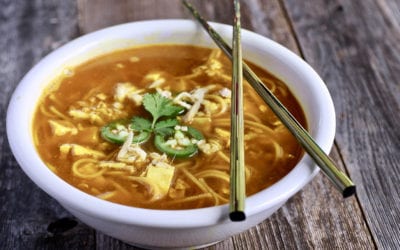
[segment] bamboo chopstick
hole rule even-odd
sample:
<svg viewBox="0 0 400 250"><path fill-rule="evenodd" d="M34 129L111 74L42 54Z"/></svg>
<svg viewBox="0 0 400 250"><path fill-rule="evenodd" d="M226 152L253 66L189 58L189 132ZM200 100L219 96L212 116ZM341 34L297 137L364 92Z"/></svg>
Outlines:
<svg viewBox="0 0 400 250"><path fill-rule="evenodd" d="M319 146L312 138L309 134L298 122L293 116L284 106L262 82L252 70L243 62L243 74L245 78L289 130L295 137L299 143L321 169L323 172L334 185L342 194L346 198L356 193L356 187L349 177L338 169L330 158ZM210 36L225 54L232 59L232 49L227 45L223 39L201 16L194 7L185 0L182 0L185 7L189 9L192 14L196 19L205 29Z"/></svg>
<svg viewBox="0 0 400 250"><path fill-rule="evenodd" d="M245 207L245 178L244 145L244 131L243 108L243 81L242 58L241 44L240 19L240 5L239 0L233 0L234 9L233 32L232 46L233 50L232 67L232 83L231 106L231 134L230 139L231 143L230 152L230 212L229 216L232 221L240 221L245 220L244 205Z"/></svg>

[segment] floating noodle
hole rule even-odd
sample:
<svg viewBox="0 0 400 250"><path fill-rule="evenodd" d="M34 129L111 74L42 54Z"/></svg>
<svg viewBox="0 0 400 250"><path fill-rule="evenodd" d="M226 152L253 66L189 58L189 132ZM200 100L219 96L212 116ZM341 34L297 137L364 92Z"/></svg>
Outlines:
<svg viewBox="0 0 400 250"><path fill-rule="evenodd" d="M277 87L275 82L268 78L267 78L264 77L260 79L267 87L272 93L275 93ZM253 97L258 98L260 97L256 96L252 95L254 96Z"/></svg>
<svg viewBox="0 0 400 250"><path fill-rule="evenodd" d="M225 100L220 96L214 94L212 95L206 95L205 98L207 100L211 99L217 103L217 106L219 103L219 108L218 112L210 114L214 117L217 117L223 114L227 111L228 107L228 106Z"/></svg>
<svg viewBox="0 0 400 250"><path fill-rule="evenodd" d="M244 121L245 126L248 126L249 129L252 129L257 131L257 129L261 129L263 132L264 133L268 133L268 135L274 137L274 130L269 127L265 125L255 122L247 120Z"/></svg>
<svg viewBox="0 0 400 250"><path fill-rule="evenodd" d="M126 171L125 170L117 171L111 170L113 171L108 170L102 175L107 176L118 176L120 177L126 175Z"/></svg>
<svg viewBox="0 0 400 250"><path fill-rule="evenodd" d="M265 125L252 121L248 120L244 120L245 129L246 128L256 131L262 131L262 133L267 133L272 136L274 137L274 130L269 127ZM230 119L222 118L224 119L215 119L214 121L214 125L216 126L225 127L230 126Z"/></svg>
<svg viewBox="0 0 400 250"><path fill-rule="evenodd" d="M97 166L98 162L99 161L89 158L84 158L74 162L72 166L72 170L73 174L81 178L86 179L92 179L101 176L105 171L105 169L101 169Z"/></svg>
<svg viewBox="0 0 400 250"><path fill-rule="evenodd" d="M49 169L53 172L56 172L57 170L58 169L54 166L50 164L47 165Z"/></svg>
<svg viewBox="0 0 400 250"><path fill-rule="evenodd" d="M230 158L223 152L222 151L218 151L217 154L218 156L222 158L225 162L229 163L230 162Z"/></svg>
<svg viewBox="0 0 400 250"><path fill-rule="evenodd" d="M244 113L244 119L250 121L252 121L258 123L262 123L262 120L258 117L255 115L251 113Z"/></svg>
<svg viewBox="0 0 400 250"><path fill-rule="evenodd" d="M107 191L109 192L105 192L96 196L97 197L101 199L107 200L108 199L112 198L116 193L116 191Z"/></svg>
<svg viewBox="0 0 400 250"><path fill-rule="evenodd" d="M198 168L200 166L200 162L197 160L193 160L195 161L187 161L175 164L175 167L178 168L187 168L192 170Z"/></svg>
<svg viewBox="0 0 400 250"><path fill-rule="evenodd" d="M229 183L230 179L228 174L225 172L217 170L211 169L213 170L205 170L200 172L195 175L198 178L218 178L225 181Z"/></svg>
<svg viewBox="0 0 400 250"><path fill-rule="evenodd" d="M274 158L273 163L275 164L280 160L283 158L284 154L282 147L275 141L272 141L272 143L274 150Z"/></svg>
<svg viewBox="0 0 400 250"><path fill-rule="evenodd" d="M54 106L50 106L49 108L51 112L57 116L58 117L65 120L70 120L70 118L69 117L65 115L56 108Z"/></svg>
<svg viewBox="0 0 400 250"><path fill-rule="evenodd" d="M197 185L197 186L203 193L207 193L207 188L194 176L187 170L184 168L179 168L179 170L183 172L193 183Z"/></svg>
<svg viewBox="0 0 400 250"><path fill-rule="evenodd" d="M212 195L209 193L202 193L204 194L194 195L196 196L191 196L181 199L179 199L168 202L167 203L166 205L171 205L184 203L191 202L202 199L207 198L212 198Z"/></svg>
<svg viewBox="0 0 400 250"><path fill-rule="evenodd" d="M209 193L213 196L215 204L213 205L218 205L222 203L227 203L228 201L228 199L223 197L212 189L213 188L209 187L205 180L203 178L199 178L199 181L205 186Z"/></svg>
<svg viewBox="0 0 400 250"><path fill-rule="evenodd" d="M117 192L119 192L128 197L130 196L130 194L128 190L123 187L115 181L113 181L111 182L114 187L115 187Z"/></svg>
<svg viewBox="0 0 400 250"><path fill-rule="evenodd" d="M61 118L63 117L58 117L56 114L52 113L51 112L47 110L47 106L41 105L39 109L42 114L46 117L49 118Z"/></svg>
<svg viewBox="0 0 400 250"><path fill-rule="evenodd" d="M217 164L219 165L214 165L213 164L212 169L221 170L229 171L230 166L227 164Z"/></svg>

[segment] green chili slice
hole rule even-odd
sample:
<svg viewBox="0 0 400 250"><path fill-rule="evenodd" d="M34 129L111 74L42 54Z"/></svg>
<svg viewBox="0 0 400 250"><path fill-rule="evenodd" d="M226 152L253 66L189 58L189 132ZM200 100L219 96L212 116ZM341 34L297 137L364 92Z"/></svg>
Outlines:
<svg viewBox="0 0 400 250"><path fill-rule="evenodd" d="M187 127L187 131L175 130L171 129L171 133L156 133L154 143L158 150L162 152L167 154L168 156L180 158L188 158L194 156L198 151L198 146L193 140L199 141L204 139L204 138L201 132L191 127Z"/></svg>
<svg viewBox="0 0 400 250"><path fill-rule="evenodd" d="M100 132L103 139L112 143L119 144L123 144L125 141L129 133L128 126L130 126L131 121L127 119L123 119L119 120L113 121L102 127ZM132 141L134 143L143 143L147 141L150 137L151 133L148 131L142 130L144 131L137 131L133 130L134 134Z"/></svg>

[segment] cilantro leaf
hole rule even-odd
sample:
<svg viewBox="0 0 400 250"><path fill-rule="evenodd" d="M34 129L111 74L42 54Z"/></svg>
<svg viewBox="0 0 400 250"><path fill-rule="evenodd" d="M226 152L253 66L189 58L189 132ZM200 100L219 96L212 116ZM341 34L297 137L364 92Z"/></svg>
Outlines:
<svg viewBox="0 0 400 250"><path fill-rule="evenodd" d="M175 116L182 112L184 108L180 106L174 105L171 100L167 98L162 96L158 93L148 94L150 93L148 93L143 96L143 105L146 110L152 114L153 118L152 126L150 127L154 128L155 124L159 118L160 118L164 116Z"/></svg>
<svg viewBox="0 0 400 250"><path fill-rule="evenodd" d="M155 130L163 128L172 127L174 127L179 124L178 120L174 118L170 118L172 119L168 119L160 121L155 124Z"/></svg>
<svg viewBox="0 0 400 250"><path fill-rule="evenodd" d="M162 127L164 128L160 128L155 131L155 133L163 136L173 135L175 130L174 129L173 127Z"/></svg>
<svg viewBox="0 0 400 250"><path fill-rule="evenodd" d="M147 119L146 119L142 117L136 116L132 118L131 128L134 130L139 131L150 131L152 126L151 122Z"/></svg>
<svg viewBox="0 0 400 250"><path fill-rule="evenodd" d="M156 123L154 129L155 133L157 134L166 135L173 133L174 127L179 124L178 120L174 118L171 119L163 120Z"/></svg>

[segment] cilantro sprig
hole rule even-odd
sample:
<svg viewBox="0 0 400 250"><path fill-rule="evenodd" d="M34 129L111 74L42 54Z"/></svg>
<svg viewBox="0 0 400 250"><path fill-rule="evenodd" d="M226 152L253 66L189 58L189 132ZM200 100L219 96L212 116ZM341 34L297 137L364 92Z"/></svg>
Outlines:
<svg viewBox="0 0 400 250"><path fill-rule="evenodd" d="M101 131L103 138L110 142L121 144L127 139L127 130L129 126L135 133L133 141L136 143L143 143L148 140L152 133L154 133L154 144L158 150L172 157L187 158L195 155L198 151L198 147L195 141L200 141L204 138L201 132L187 125L185 131L178 129L175 130L175 126L180 125L177 116L184 112L184 108L175 104L169 99L157 93L148 93L143 96L143 108L152 115L152 119L147 119L140 116L135 116L130 120L122 122L118 120L110 123L104 126ZM178 147L174 147L167 139L172 137L175 138L175 144L179 144Z"/></svg>
<svg viewBox="0 0 400 250"><path fill-rule="evenodd" d="M133 130L140 131L150 131L152 130L152 126L151 122L147 119L139 116L136 116L132 118L132 122L131 127Z"/></svg>
<svg viewBox="0 0 400 250"><path fill-rule="evenodd" d="M179 121L175 118L173 118L171 119L163 120L156 123L155 126L154 130L156 134L158 134L165 135L170 134L173 132L173 128L177 125L179 125Z"/></svg>
<svg viewBox="0 0 400 250"><path fill-rule="evenodd" d="M154 93L152 94L145 94L143 98L143 105L146 110L152 115L152 121L142 117L136 116L132 118L132 123L131 128L137 131L153 131L157 134L166 134L170 133L171 128L179 124L178 119L177 121L176 116L180 114L184 111L184 108L180 106L174 105L171 100L167 98L162 96L158 93ZM159 120L164 117L173 117L163 120Z"/></svg>
<svg viewBox="0 0 400 250"><path fill-rule="evenodd" d="M148 93L143 96L143 105L146 110L152 114L153 118L152 125L151 123L151 127L153 130L155 126L158 119L165 116L170 117L176 116L184 111L184 108L180 106L174 105L171 100L163 96L161 96L157 91L156 93L150 94Z"/></svg>

